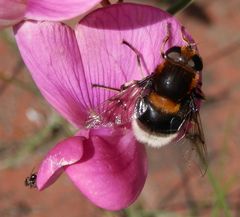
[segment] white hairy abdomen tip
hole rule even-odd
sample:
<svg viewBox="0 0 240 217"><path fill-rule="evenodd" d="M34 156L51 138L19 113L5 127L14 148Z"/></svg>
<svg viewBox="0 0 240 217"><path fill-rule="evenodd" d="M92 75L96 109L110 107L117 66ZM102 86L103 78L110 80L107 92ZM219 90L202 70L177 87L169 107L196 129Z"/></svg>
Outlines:
<svg viewBox="0 0 240 217"><path fill-rule="evenodd" d="M132 128L137 141L138 141L141 143L146 144L152 147L157 147L155 148L161 147L170 143L174 141L174 139L176 139L178 135L178 133L170 134L151 133L144 130L140 127L136 119L135 118L132 122Z"/></svg>

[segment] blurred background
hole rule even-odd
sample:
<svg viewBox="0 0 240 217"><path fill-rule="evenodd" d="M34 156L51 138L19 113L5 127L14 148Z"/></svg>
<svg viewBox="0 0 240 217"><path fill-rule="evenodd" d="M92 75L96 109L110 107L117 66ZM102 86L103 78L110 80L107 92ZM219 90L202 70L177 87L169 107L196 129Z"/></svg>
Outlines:
<svg viewBox="0 0 240 217"><path fill-rule="evenodd" d="M167 217L196 217L201 216L222 217L240 217L240 138L239 134L240 128L240 33L240 0L195 0L189 7L177 13L176 16L192 35L197 43L204 62L203 81L203 89L207 99L202 105L201 114L209 155L209 169L203 178L196 167L185 165L186 169L181 169L172 163L173 156L166 148L157 150L148 148L149 164L149 174L144 188L139 198L129 209L119 212L108 212L96 207L83 196L63 174L54 185L42 192L38 192L24 187L24 180L41 161L49 149L59 140L72 134L73 130L64 120L55 113L40 95L21 59L10 28L0 32L0 217L57 217L61 216L78 217ZM178 0L141 1L134 1L154 5L164 9L171 8L184 1Z"/></svg>

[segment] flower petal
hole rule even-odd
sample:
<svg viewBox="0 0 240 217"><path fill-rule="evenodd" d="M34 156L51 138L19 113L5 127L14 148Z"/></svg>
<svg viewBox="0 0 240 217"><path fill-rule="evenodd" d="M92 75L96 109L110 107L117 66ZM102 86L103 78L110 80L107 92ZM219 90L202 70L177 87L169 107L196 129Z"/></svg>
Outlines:
<svg viewBox="0 0 240 217"><path fill-rule="evenodd" d="M87 115L86 113L85 104L90 104L89 103L88 95L80 89L85 86L84 76L82 76L83 69L79 50L73 30L69 27L60 23L42 22L26 21L14 27L16 38L22 57L38 87L42 93L52 106L56 109L66 118L73 123L78 126L82 125Z"/></svg>
<svg viewBox="0 0 240 217"><path fill-rule="evenodd" d="M149 6L127 3L115 4L108 7L102 8L95 11L86 16L79 24L76 29L76 34L81 54L86 76L86 83L98 84L118 88L126 82L143 78L153 71L162 60L160 52L163 41L167 34L167 24L169 23L171 27L171 36L164 49L165 50L172 46L181 45L185 44L182 38L179 22L173 17L160 9ZM90 86L85 86L88 88L87 92L92 96L91 101L92 108L96 106L110 97L114 92L101 88L93 88ZM126 45L121 42L126 41L139 51L142 57L141 62L143 74L142 74L137 62L136 53Z"/></svg>
<svg viewBox="0 0 240 217"><path fill-rule="evenodd" d="M142 144L137 143L131 131L129 130L94 129L90 131L90 139L85 143L84 150L84 155L80 161L66 168L66 172L82 193L94 203L100 207L110 210L118 210L126 207L133 203L141 191L145 182L147 173L147 166L145 149Z"/></svg>
<svg viewBox="0 0 240 217"><path fill-rule="evenodd" d="M0 0L0 29L15 24L21 20L23 19L25 13L26 7L26 0Z"/></svg>
<svg viewBox="0 0 240 217"><path fill-rule="evenodd" d="M65 20L77 16L86 12L101 1L102 0L66 0L62 1L56 0L28 0L28 6L26 14L26 18L37 20Z"/></svg>
<svg viewBox="0 0 240 217"><path fill-rule="evenodd" d="M48 153L46 157L43 161L41 165L37 174L37 186L39 190L42 190L52 184L61 174L64 170L63 167L69 165L73 164L80 160L83 154L83 143L84 139L83 137L75 136L77 137L72 137L65 140L59 143Z"/></svg>

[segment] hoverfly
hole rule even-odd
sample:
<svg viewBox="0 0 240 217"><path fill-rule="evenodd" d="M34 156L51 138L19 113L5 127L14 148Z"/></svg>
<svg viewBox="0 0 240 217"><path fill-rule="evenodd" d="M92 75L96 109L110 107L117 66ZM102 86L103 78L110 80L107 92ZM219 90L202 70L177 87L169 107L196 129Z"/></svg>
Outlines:
<svg viewBox="0 0 240 217"><path fill-rule="evenodd" d="M163 62L156 66L155 70L148 76L140 80L135 80L122 85L119 89L98 84L92 84L93 87L105 88L111 90L118 91L118 93L101 104L100 106L89 112L89 118L86 122L86 128L96 128L101 126L112 127L125 125L130 123L136 138L139 142L155 147L159 147L173 142L175 143L186 139L190 142L192 147L197 153L201 169L204 174L207 168L207 150L205 142L199 114L199 102L204 99L204 95L201 89L200 71L202 70L203 66L202 60L196 48L196 44L191 42L184 36L183 27L181 29L182 38L186 45L184 46L173 46L164 52L164 47L170 37L169 24L168 31L166 36L163 41L161 52ZM141 60L138 51L124 39L122 43L126 45L136 53L139 65L141 68Z"/></svg>

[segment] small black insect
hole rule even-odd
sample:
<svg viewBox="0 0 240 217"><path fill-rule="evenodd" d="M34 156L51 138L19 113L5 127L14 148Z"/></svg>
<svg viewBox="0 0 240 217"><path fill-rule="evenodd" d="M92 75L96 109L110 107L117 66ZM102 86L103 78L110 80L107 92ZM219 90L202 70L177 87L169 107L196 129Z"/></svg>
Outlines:
<svg viewBox="0 0 240 217"><path fill-rule="evenodd" d="M30 176L26 177L25 182L25 186L26 186L30 188L37 188L36 182L37 176L37 175L38 174L31 172Z"/></svg>

